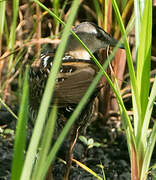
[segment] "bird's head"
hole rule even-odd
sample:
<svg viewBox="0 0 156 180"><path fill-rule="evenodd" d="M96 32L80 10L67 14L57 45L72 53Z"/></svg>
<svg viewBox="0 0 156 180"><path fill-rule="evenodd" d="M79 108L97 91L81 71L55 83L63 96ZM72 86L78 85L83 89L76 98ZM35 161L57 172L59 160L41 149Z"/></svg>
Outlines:
<svg viewBox="0 0 156 180"><path fill-rule="evenodd" d="M88 22L83 22L76 26L73 30L85 44L90 50L93 53L102 48L106 48L109 46L115 47L118 42L117 40L112 37L101 28L96 25L96 24ZM90 57L88 53L82 46L78 41L76 38L71 35L69 37L68 46L67 44L66 52L68 52L72 55L73 54L78 58L90 59ZM122 44L120 47L120 48L124 48ZM84 57L81 57L82 56Z"/></svg>

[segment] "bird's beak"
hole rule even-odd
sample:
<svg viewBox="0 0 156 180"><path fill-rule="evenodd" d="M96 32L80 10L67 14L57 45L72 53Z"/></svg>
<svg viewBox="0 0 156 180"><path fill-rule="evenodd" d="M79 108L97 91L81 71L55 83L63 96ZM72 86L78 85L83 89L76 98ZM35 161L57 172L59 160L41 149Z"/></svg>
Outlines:
<svg viewBox="0 0 156 180"><path fill-rule="evenodd" d="M110 41L110 46L114 47L118 45L117 44L120 42L112 37L110 37L109 43ZM121 42L118 46L118 48L123 49L125 49L124 46L123 42L122 44Z"/></svg>
<svg viewBox="0 0 156 180"><path fill-rule="evenodd" d="M115 47L119 42L119 41L112 37L107 33L104 31L103 36L104 39L103 39L106 43L107 41L108 46L110 46ZM118 47L122 49L126 49L124 48L124 44L123 43L118 46Z"/></svg>

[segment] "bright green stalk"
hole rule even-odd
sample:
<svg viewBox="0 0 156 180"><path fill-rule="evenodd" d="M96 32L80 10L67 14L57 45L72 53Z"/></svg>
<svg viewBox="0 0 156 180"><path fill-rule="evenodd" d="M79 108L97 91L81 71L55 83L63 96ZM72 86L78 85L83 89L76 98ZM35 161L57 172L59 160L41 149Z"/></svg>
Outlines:
<svg viewBox="0 0 156 180"><path fill-rule="evenodd" d="M141 22L139 21L141 21L140 6L139 0L135 1L137 0L134 0L134 4L135 16L135 35L136 49L137 50L138 49L139 43L139 38L140 30L140 26ZM137 53L137 51L136 51L136 55Z"/></svg>
<svg viewBox="0 0 156 180"><path fill-rule="evenodd" d="M141 120L143 121L147 105L148 101L149 92L150 80L150 75L151 49L152 30L152 0L146 0L145 5L145 6L142 17L141 22L139 37L140 41L139 42L138 52L137 61L137 83L139 92L141 108Z"/></svg>
<svg viewBox="0 0 156 180"><path fill-rule="evenodd" d="M152 154L155 146L156 138L156 123L155 123L153 128L152 131L151 135L150 136L148 144L144 158L142 169L140 176L140 179L142 180L146 179L148 174L149 168L149 167L151 160Z"/></svg>
<svg viewBox="0 0 156 180"><path fill-rule="evenodd" d="M28 80L28 67L25 72L25 78L24 82L23 91L22 99L19 113L19 117L17 122L16 133L14 147L14 153L12 166L11 175L11 180L19 180L21 173L24 161L24 154L26 142L26 131L28 116L28 100L29 94L28 96L29 91Z"/></svg>
<svg viewBox="0 0 156 180"><path fill-rule="evenodd" d="M59 14L59 10L60 0L54 0L53 2L54 12L58 17Z"/></svg>
<svg viewBox="0 0 156 180"><path fill-rule="evenodd" d="M0 55L1 55L2 41L2 37L4 25L5 17L5 9L6 1L2 1L1 3L0 1Z"/></svg>
<svg viewBox="0 0 156 180"><path fill-rule="evenodd" d="M151 92L149 99L144 120L144 125L143 123L141 138L140 138L142 143L143 140L145 147L145 153L142 165L142 169L141 174L142 180L145 175L146 178L147 172L148 172L151 159L153 151L156 141L156 123L155 123L153 128L149 140L148 138L148 142L146 142L147 136L149 125L151 118L152 111L154 103L156 99L156 76L155 78ZM139 147L141 148L141 144Z"/></svg>
<svg viewBox="0 0 156 180"><path fill-rule="evenodd" d="M139 94L140 101L141 107L141 117L137 132L137 142L136 142L138 147L139 167L139 173L143 172L142 171L142 167L144 162L144 158L147 146L147 140L146 140L148 132L148 129L142 127L149 122L146 122L145 115L146 114L149 96L150 79L150 75L151 47L152 24L152 2L151 0L147 0L143 3L145 3L145 7L141 18L140 35L140 39L138 48L137 65L137 78Z"/></svg>
<svg viewBox="0 0 156 180"><path fill-rule="evenodd" d="M9 50L12 52L13 51L16 37L16 28L18 13L19 4L19 0L13 0L13 18L12 22L10 35L9 40L9 46L8 44ZM13 55L13 53L10 57L9 62L9 70L11 65L12 65Z"/></svg>
<svg viewBox="0 0 156 180"><path fill-rule="evenodd" d="M136 141L135 140L136 146L133 152L132 162L131 166L133 167L134 173L132 170L132 178L138 178L142 180L146 178L148 169L156 139L156 125L154 125L151 136L147 143L147 137L150 119L153 106L154 100L156 96L155 91L156 93L156 82L154 82L151 94L149 99L150 73L151 48L152 21L152 0L145 0L142 5L140 1L135 0L135 15L139 14L136 18L136 40L137 56L136 54L137 60L137 84L136 82L134 70L131 60L128 58L129 52L125 45L126 50L127 54L127 60L129 69L132 88L133 107L134 117L134 125ZM119 15L116 4L115 0L113 0L113 5L115 9L116 14ZM121 20L119 20L120 27L123 34L124 34L124 28L122 24ZM133 147L133 143L130 143L129 146ZM138 169L135 171L134 167ZM129 138L128 134L126 138Z"/></svg>
<svg viewBox="0 0 156 180"><path fill-rule="evenodd" d="M59 16L59 12L60 0L53 0L53 4L54 12L57 16ZM59 28L58 30L59 26L59 22L55 19L54 18L55 24L55 35L57 35Z"/></svg>
<svg viewBox="0 0 156 180"><path fill-rule="evenodd" d="M102 11L98 0L93 0L93 4L96 12L98 23L99 24L101 22L103 22L103 12Z"/></svg>
<svg viewBox="0 0 156 180"><path fill-rule="evenodd" d="M41 178L42 172L44 168L44 164L46 161L46 159L48 155L50 148L53 135L55 131L55 124L57 116L57 106L55 105L53 105L50 115L46 124L45 130L44 131L43 136L41 140L41 147L40 145L38 156L37 163L36 163L33 171L32 180L37 180L35 179L40 180Z"/></svg>
<svg viewBox="0 0 156 180"><path fill-rule="evenodd" d="M143 125L142 129L141 140L145 140L147 137L147 136L149 125L151 118L152 111L155 99L156 99L156 76L152 87L152 88L148 103L145 116Z"/></svg>
<svg viewBox="0 0 156 180"><path fill-rule="evenodd" d="M4 26L4 33L6 40L7 44L9 44L9 34L7 22L5 19ZM6 16L5 17L6 19Z"/></svg>
<svg viewBox="0 0 156 180"><path fill-rule="evenodd" d="M115 0L112 0L112 2L117 18L119 24L121 29L122 34L124 37L124 44L125 46L127 59L128 67L130 75L131 82L132 94L133 105L134 115L134 119L135 119L134 124L135 136L137 132L137 130L139 126L141 115L141 108L140 104L138 91L137 84L135 76L135 72L134 70L132 58L129 46L127 37L126 33L121 17L120 13Z"/></svg>
<svg viewBox="0 0 156 180"><path fill-rule="evenodd" d="M12 108L8 108L10 107L6 105L4 101L0 98L0 102L7 110L7 111L11 113L13 117L17 120L18 118L15 113L10 109Z"/></svg>

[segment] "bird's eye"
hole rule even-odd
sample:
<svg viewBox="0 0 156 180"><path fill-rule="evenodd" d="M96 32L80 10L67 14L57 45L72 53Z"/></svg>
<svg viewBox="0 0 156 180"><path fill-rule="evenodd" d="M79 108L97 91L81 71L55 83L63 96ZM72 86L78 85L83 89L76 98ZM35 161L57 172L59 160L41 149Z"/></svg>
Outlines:
<svg viewBox="0 0 156 180"><path fill-rule="evenodd" d="M97 32L96 36L98 39L102 39L103 37L103 36L102 32L98 31Z"/></svg>

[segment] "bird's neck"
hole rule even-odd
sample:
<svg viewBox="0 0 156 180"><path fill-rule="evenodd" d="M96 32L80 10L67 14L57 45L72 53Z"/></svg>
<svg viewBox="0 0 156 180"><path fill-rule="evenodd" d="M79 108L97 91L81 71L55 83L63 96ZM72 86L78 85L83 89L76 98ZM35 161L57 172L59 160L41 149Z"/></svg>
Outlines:
<svg viewBox="0 0 156 180"><path fill-rule="evenodd" d="M81 59L90 60L90 56L88 52L84 49L79 49L81 50L74 50L66 52L65 54L70 56L75 59Z"/></svg>

